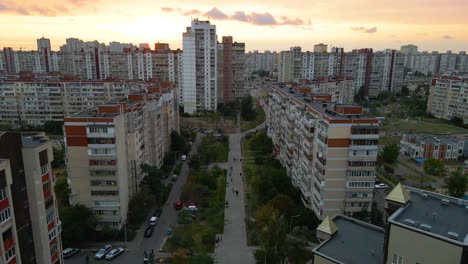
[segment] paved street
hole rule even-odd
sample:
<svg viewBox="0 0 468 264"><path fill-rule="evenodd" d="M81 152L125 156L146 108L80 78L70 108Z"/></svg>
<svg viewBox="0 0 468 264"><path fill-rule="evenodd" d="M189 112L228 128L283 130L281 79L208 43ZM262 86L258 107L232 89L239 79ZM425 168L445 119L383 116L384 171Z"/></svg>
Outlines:
<svg viewBox="0 0 468 264"><path fill-rule="evenodd" d="M189 169L186 163L183 166L177 181L173 185L172 189L166 204L164 204L162 214L151 238L143 238L143 232L148 225L148 221L145 221L139 231L136 238L131 242L128 243L128 252L123 253L123 254L111 262L115 263L142 263L144 251L149 252L153 249L157 257L167 256L167 254L160 254L159 250L162 245L164 240L166 237L166 232L170 225L176 223L177 217L177 212L173 207L173 203L179 199L182 187L186 181ZM90 263L94 263L105 262L105 260L99 261L94 260L94 253L87 251L83 251L64 262L68 264L85 263L85 258L88 254L90 258ZM190 156L197 152L197 149L201 141L201 136L199 134L191 148ZM114 243L114 246L124 246L123 242Z"/></svg>
<svg viewBox="0 0 468 264"><path fill-rule="evenodd" d="M225 209L225 224L223 237L217 248L215 250L215 258L217 263L224 264L239 264L237 263L248 264L255 263L252 250L247 247L247 243L245 219L244 196L243 180L240 174L242 171L242 165L239 159L241 158L241 133L237 133L229 135L229 156L227 166L228 170L232 166L231 178L228 171L228 184L226 187L226 199L229 203L229 207ZM237 195L233 193L232 188L236 188L240 193Z"/></svg>

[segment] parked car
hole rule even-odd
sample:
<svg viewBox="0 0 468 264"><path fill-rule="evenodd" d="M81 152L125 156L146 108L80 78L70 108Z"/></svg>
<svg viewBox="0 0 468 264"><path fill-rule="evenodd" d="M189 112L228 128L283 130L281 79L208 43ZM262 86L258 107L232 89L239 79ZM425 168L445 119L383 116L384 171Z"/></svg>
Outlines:
<svg viewBox="0 0 468 264"><path fill-rule="evenodd" d="M153 216L151 217L149 222L150 226L154 226L156 225L158 221L158 217Z"/></svg>
<svg viewBox="0 0 468 264"><path fill-rule="evenodd" d="M150 226L146 228L144 235L144 237L151 237L154 230L154 227L152 226Z"/></svg>
<svg viewBox="0 0 468 264"><path fill-rule="evenodd" d="M97 252L95 256L95 259L99 260L103 259L106 255L108 253L112 250L112 245L108 245L110 244L106 245Z"/></svg>
<svg viewBox="0 0 468 264"><path fill-rule="evenodd" d="M74 255L80 251L80 249L78 248L67 248L65 249L64 249L62 253L64 258L68 258Z"/></svg>
<svg viewBox="0 0 468 264"><path fill-rule="evenodd" d="M172 183L173 182L177 181L177 175L174 174L171 179Z"/></svg>
<svg viewBox="0 0 468 264"><path fill-rule="evenodd" d="M384 189L388 188L388 185L383 183L378 183L380 184L375 184L375 189Z"/></svg>
<svg viewBox="0 0 468 264"><path fill-rule="evenodd" d="M162 209L160 208L158 208L154 211L153 216L154 216L159 218L162 212Z"/></svg>
<svg viewBox="0 0 468 264"><path fill-rule="evenodd" d="M178 210L182 209L183 205L184 204L180 201L176 201L174 204L174 208L177 210Z"/></svg>
<svg viewBox="0 0 468 264"><path fill-rule="evenodd" d="M115 258L124 252L124 248L120 247L120 248L113 249L104 257L108 260L111 260Z"/></svg>

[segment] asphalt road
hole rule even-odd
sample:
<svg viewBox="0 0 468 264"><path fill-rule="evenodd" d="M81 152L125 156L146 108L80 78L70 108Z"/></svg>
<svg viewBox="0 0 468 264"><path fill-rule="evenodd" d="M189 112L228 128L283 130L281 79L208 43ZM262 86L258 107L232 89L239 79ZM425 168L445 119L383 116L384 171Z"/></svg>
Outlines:
<svg viewBox="0 0 468 264"><path fill-rule="evenodd" d="M173 207L173 203L179 199L183 185L184 185L188 175L189 169L187 163L184 163L180 174L177 181L173 183L172 189L167 201L162 208L162 213L151 238L143 238L143 233L148 225L149 217L147 222L143 223L135 239L127 244L128 251L117 257L116 259L112 260L112 263L143 263L143 259L144 251L149 252L154 251L157 257L163 257L168 255L160 252L159 254L159 250L163 244L166 237L166 232L170 225L176 224L177 216L177 212ZM106 259L99 261L94 259L94 253L84 249L83 251L64 261L67 264L81 264L86 263L85 259L88 255L91 263L107 263ZM201 142L201 136L199 133L191 149L190 155L195 154ZM118 242L119 246L123 246L124 242ZM149 215L154 211L151 208ZM102 243L103 246L106 243Z"/></svg>

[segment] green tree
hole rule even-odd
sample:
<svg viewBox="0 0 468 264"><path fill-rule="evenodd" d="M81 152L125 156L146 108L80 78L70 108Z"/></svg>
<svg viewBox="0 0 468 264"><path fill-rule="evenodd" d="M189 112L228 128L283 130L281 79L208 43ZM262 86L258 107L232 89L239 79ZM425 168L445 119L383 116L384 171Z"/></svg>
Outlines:
<svg viewBox="0 0 468 264"><path fill-rule="evenodd" d="M70 189L68 184L66 172L65 172L63 176L57 177L54 188L55 193L57 198L60 202L60 204L64 206L68 206L69 204Z"/></svg>
<svg viewBox="0 0 468 264"><path fill-rule="evenodd" d="M372 208L370 215L370 223L377 226L383 227L383 215L382 213L377 206L377 203L373 201Z"/></svg>
<svg viewBox="0 0 468 264"><path fill-rule="evenodd" d="M404 97L409 96L410 92L408 87L406 85L402 87L401 92L401 96Z"/></svg>
<svg viewBox="0 0 468 264"><path fill-rule="evenodd" d="M172 263L175 264L188 264L189 262L187 255L184 249L178 249L173 253L172 258Z"/></svg>
<svg viewBox="0 0 468 264"><path fill-rule="evenodd" d="M248 95L242 99L241 102L241 116L243 120L245 120L250 121L255 119L257 114L257 113L253 104L253 98L249 95Z"/></svg>
<svg viewBox="0 0 468 264"><path fill-rule="evenodd" d="M304 248L307 246L304 242L296 241L288 241L287 245L287 249L288 263L295 264L307 263L307 261L311 258L311 254Z"/></svg>
<svg viewBox="0 0 468 264"><path fill-rule="evenodd" d="M277 194L269 203L272 207L276 209L287 217L293 216L292 215L296 207L292 199L288 196L284 194Z"/></svg>
<svg viewBox="0 0 468 264"><path fill-rule="evenodd" d="M457 116L453 117L450 121L450 123L454 125L454 126L463 127L464 127L464 122L463 118L459 117L460 116Z"/></svg>
<svg viewBox="0 0 468 264"><path fill-rule="evenodd" d="M382 157L383 160L388 163L393 163L397 160L399 153L399 146L395 144L390 144L392 145L387 145L383 148Z"/></svg>
<svg viewBox="0 0 468 264"><path fill-rule="evenodd" d="M148 189L142 189L137 193L133 196L129 202L129 209L127 218L128 220L128 224L133 227L137 227L147 216L148 208L152 208L155 204L155 196L149 193Z"/></svg>
<svg viewBox="0 0 468 264"><path fill-rule="evenodd" d="M457 197L462 197L465 193L468 186L468 174L463 172L461 168L459 168L455 171L451 172L451 175L446 179L446 183L448 191L450 196Z"/></svg>
<svg viewBox="0 0 468 264"><path fill-rule="evenodd" d="M424 162L423 167L424 171L429 174L437 176L445 176L447 172L443 162L439 160L432 157L431 157Z"/></svg>
<svg viewBox="0 0 468 264"><path fill-rule="evenodd" d="M354 100L355 102L360 104L364 102L365 100L366 95L364 86L361 86L356 94L355 93Z"/></svg>
<svg viewBox="0 0 468 264"><path fill-rule="evenodd" d="M176 131L172 130L170 138L171 138L170 150L173 151L181 152L185 152L187 148L187 144L188 144L185 138Z"/></svg>
<svg viewBox="0 0 468 264"><path fill-rule="evenodd" d="M64 123L60 121L46 121L43 126L43 130L48 134L58 135L62 135L63 134L62 127Z"/></svg>
<svg viewBox="0 0 468 264"><path fill-rule="evenodd" d="M287 221L284 216L277 211L275 209L272 214L270 214L265 225L256 230L259 234L259 239L261 244L267 251L267 263L283 263L286 256L286 237L288 229Z"/></svg>
<svg viewBox="0 0 468 264"><path fill-rule="evenodd" d="M189 264L213 264L215 263L213 257L206 253L200 253L202 254L197 254L194 256L190 257L189 262Z"/></svg>
<svg viewBox="0 0 468 264"><path fill-rule="evenodd" d="M65 164L65 152L63 148L53 148L53 153L54 159L52 162L52 166L53 168L57 168Z"/></svg>
<svg viewBox="0 0 468 264"><path fill-rule="evenodd" d="M359 212L355 212L353 213L353 217L357 219L362 221L367 222L369 221L369 213L366 208L361 208L363 209Z"/></svg>
<svg viewBox="0 0 468 264"><path fill-rule="evenodd" d="M93 214L92 210L80 204L78 204L71 207L66 207L59 210L59 213L62 224L62 235L63 243L65 247L76 246L82 245L85 240L94 237L94 230L97 224L97 218Z"/></svg>
<svg viewBox="0 0 468 264"><path fill-rule="evenodd" d="M190 167L196 170L200 168L201 165L200 156L195 154L196 155L192 155L189 162Z"/></svg>

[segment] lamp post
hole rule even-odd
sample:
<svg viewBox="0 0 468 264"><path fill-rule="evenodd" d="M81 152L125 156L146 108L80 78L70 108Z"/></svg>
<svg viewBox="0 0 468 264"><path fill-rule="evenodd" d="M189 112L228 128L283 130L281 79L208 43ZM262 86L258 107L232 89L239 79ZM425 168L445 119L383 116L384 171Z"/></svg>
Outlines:
<svg viewBox="0 0 468 264"><path fill-rule="evenodd" d="M292 231L292 222L293 218L299 217L301 214L297 214L299 215L291 216L290 219L290 224L289 233L293 232Z"/></svg>

